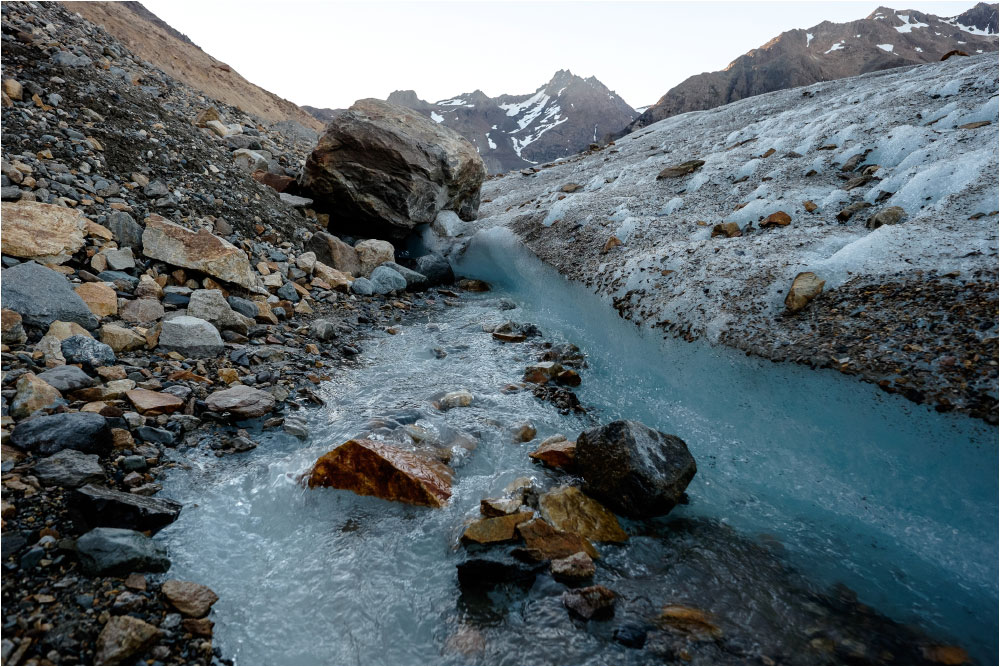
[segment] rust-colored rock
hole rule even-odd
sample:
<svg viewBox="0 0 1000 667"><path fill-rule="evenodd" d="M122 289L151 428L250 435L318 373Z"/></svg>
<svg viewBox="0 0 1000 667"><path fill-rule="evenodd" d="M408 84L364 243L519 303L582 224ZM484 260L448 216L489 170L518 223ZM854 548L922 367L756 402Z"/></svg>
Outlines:
<svg viewBox="0 0 1000 667"><path fill-rule="evenodd" d="M251 289L257 284L248 258L245 253L224 239L213 235L205 229L194 232L154 214L145 219L146 225L142 236L143 252L147 257L159 260L175 266L198 270L224 281L229 282Z"/></svg>
<svg viewBox="0 0 1000 667"><path fill-rule="evenodd" d="M802 203L804 207L807 212L811 213L818 209L818 205L811 200L807 200Z"/></svg>
<svg viewBox="0 0 1000 667"><path fill-rule="evenodd" d="M567 440L563 435L557 435L544 440L536 450L528 456L551 467L565 469L571 468L575 459L576 442Z"/></svg>
<svg viewBox="0 0 1000 667"><path fill-rule="evenodd" d="M155 626L128 615L110 617L97 639L95 660L97 665L118 665L124 663L151 646L161 636L161 631Z"/></svg>
<svg viewBox="0 0 1000 667"><path fill-rule="evenodd" d="M576 534L559 531L541 517L517 525L518 532L525 541L528 554L542 560L548 560L566 557L582 551L592 558L599 558L598 552L587 539Z"/></svg>
<svg viewBox="0 0 1000 667"><path fill-rule="evenodd" d="M591 541L624 542L627 538L615 515L598 502L587 496L576 487L566 486L549 491L539 498L539 507L544 518L557 530L577 534Z"/></svg>
<svg viewBox="0 0 1000 667"><path fill-rule="evenodd" d="M706 162L702 160L691 160L680 164L669 166L663 169L657 176L657 180L680 177L694 172L701 168Z"/></svg>
<svg viewBox="0 0 1000 667"><path fill-rule="evenodd" d="M295 183L295 179L289 176L280 175L261 170L253 171L252 176L254 180L267 186L280 193L285 192Z"/></svg>
<svg viewBox="0 0 1000 667"><path fill-rule="evenodd" d="M85 218L78 210L32 201L2 202L2 233L0 239L3 254L24 259L33 259L43 264L63 264L85 244Z"/></svg>
<svg viewBox="0 0 1000 667"><path fill-rule="evenodd" d="M495 517L481 519L474 522L467 527L462 536L462 541L466 543L489 544L499 542L510 541L516 539L516 529L518 524L528 521L533 517L533 512L518 512L518 513Z"/></svg>
<svg viewBox="0 0 1000 667"><path fill-rule="evenodd" d="M201 618L207 615L212 607L219 598L209 587L194 582L171 579L163 582L161 590L163 595L173 607L186 616L194 618Z"/></svg>
<svg viewBox="0 0 1000 667"><path fill-rule="evenodd" d="M118 299L113 284L105 282L91 282L78 285L73 289L83 300L92 313L99 318L118 314Z"/></svg>
<svg viewBox="0 0 1000 667"><path fill-rule="evenodd" d="M608 239L603 247L602 246L601 254L606 254L616 247L622 245L622 241L613 235L608 238Z"/></svg>
<svg viewBox="0 0 1000 667"><path fill-rule="evenodd" d="M374 496L389 500L431 507L443 507L451 496L451 471L442 463L424 458L412 452L378 441L360 439L349 441L320 457L312 469L308 482L310 488L323 486L349 490L361 495Z"/></svg>
<svg viewBox="0 0 1000 667"><path fill-rule="evenodd" d="M712 238L722 237L731 238L742 236L742 233L738 224L734 222L723 222L715 225L712 230L711 235Z"/></svg>
<svg viewBox="0 0 1000 667"><path fill-rule="evenodd" d="M789 312L797 312L801 310L813 299L821 293L826 282L820 279L815 273L809 272L798 273L785 299L785 304Z"/></svg>
<svg viewBox="0 0 1000 667"><path fill-rule="evenodd" d="M789 215L782 211L778 211L768 216L765 220L760 223L761 229L776 226L786 226L791 223L791 219Z"/></svg>
<svg viewBox="0 0 1000 667"><path fill-rule="evenodd" d="M657 621L658 625L676 633L691 636L697 639L708 640L719 638L722 634L721 629L713 623L710 616L704 611L694 608L681 605L669 605L664 607Z"/></svg>

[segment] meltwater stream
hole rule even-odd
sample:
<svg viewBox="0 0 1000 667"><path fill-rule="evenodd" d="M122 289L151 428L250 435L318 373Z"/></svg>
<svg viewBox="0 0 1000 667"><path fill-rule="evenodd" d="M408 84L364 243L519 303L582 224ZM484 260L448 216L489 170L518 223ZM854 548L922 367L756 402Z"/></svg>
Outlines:
<svg viewBox="0 0 1000 667"><path fill-rule="evenodd" d="M169 576L202 582L217 591L215 642L227 656L245 664L419 664L423 663L550 664L657 663L671 658L624 646L611 638L620 623L646 623L666 603L688 604L711 612L727 638L726 655L705 658L723 662L757 654L792 663L887 659L915 636L894 623L912 626L938 643L957 643L982 663L997 660L997 429L960 416L941 415L840 375L754 360L719 348L646 337L582 288L569 284L505 235L494 229L478 236L461 259L461 272L491 281L494 292L463 296L460 307L441 307L404 325L400 334L369 340L361 368L346 369L321 390L328 406L310 412L311 438L304 442L283 433L259 433L257 450L223 459L185 452L190 468L170 472L163 492L186 505L179 520L159 534L174 561ZM574 438L584 427L618 418L635 419L684 439L698 462L698 473L688 490L691 501L660 521L625 524L632 537L624 546L602 545L596 580L622 595L614 620L584 624L569 618L559 599L564 586L542 574L526 589L504 589L482 598L460 591L455 567L466 555L457 542L465 520L478 516L479 499L498 495L516 476L533 476L541 487L556 486L560 476L532 464L527 455L541 439L557 432ZM443 510L410 507L330 489L307 490L296 480L318 456L388 417L412 421L433 430L459 429L477 436L478 447L457 461L453 498ZM593 417L564 416L529 393L501 393L538 354L529 344L500 344L483 332L483 325L511 319L539 325L545 339L576 343L589 357L578 395ZM461 388L477 396L472 407L440 413L427 400L437 392ZM539 430L534 443L513 444L508 428L527 419ZM500 311L502 299L517 308Z"/></svg>

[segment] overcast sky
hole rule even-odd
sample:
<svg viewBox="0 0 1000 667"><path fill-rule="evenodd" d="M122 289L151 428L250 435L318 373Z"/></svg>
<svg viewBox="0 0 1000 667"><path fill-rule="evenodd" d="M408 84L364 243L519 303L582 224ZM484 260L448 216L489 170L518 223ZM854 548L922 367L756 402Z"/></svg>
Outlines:
<svg viewBox="0 0 1000 667"><path fill-rule="evenodd" d="M693 74L721 69L732 60L786 30L810 27L825 20L841 22L867 17L879 5L946 16L957 15L976 2L844 2L822 1L768 2L474 2L466 0L459 2L348 2L288 0L142 0L149 9L217 59L225 62L253 83L301 105L342 108L363 97L384 98L395 89L414 89L423 100L436 101L479 88L489 95L531 93L561 68L585 77L593 75L635 107L651 104L670 88Z"/></svg>

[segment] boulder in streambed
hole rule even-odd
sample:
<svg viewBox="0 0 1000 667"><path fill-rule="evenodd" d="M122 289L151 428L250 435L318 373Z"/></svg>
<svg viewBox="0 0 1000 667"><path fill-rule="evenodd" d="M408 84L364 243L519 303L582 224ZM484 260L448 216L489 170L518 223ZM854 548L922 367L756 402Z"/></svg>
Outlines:
<svg viewBox="0 0 1000 667"><path fill-rule="evenodd" d="M417 224L433 222L440 210L453 210L464 220L474 220L478 212L481 186L487 170L474 146L456 132L408 108L373 99L363 99L348 109L334 111L324 134L307 160L299 184L322 207L338 213L330 221L336 230L359 235L401 238L409 234Z"/></svg>
<svg viewBox="0 0 1000 667"><path fill-rule="evenodd" d="M583 492L604 503L618 514L633 517L650 517L666 514L679 502L685 489L696 473L696 464L685 443L677 436L660 433L638 422L623 420L588 430L580 434L576 442L575 471L584 478Z"/></svg>
<svg viewBox="0 0 1000 667"><path fill-rule="evenodd" d="M627 538L615 515L598 502L587 496L576 487L564 486L549 491L539 497L539 508L543 517L557 530L574 533L592 541L601 542L624 542Z"/></svg>
<svg viewBox="0 0 1000 667"><path fill-rule="evenodd" d="M214 412L224 413L228 412L236 418L245 419L263 416L272 411L276 403L273 394L244 385L237 385L228 389L216 391L206 398L207 407Z"/></svg>
<svg viewBox="0 0 1000 667"><path fill-rule="evenodd" d="M103 455L110 450L112 443L111 429L105 417L98 414L86 412L68 412L35 417L18 423L12 431L10 437L11 443L17 447L36 454L49 455L67 449L75 449L85 453Z"/></svg>
<svg viewBox="0 0 1000 667"><path fill-rule="evenodd" d="M451 470L443 464L384 442L362 439L348 441L318 459L309 476L308 483L310 488L322 486L350 490L360 495L374 496L388 500L430 507L444 507L451 495Z"/></svg>
<svg viewBox="0 0 1000 667"><path fill-rule="evenodd" d="M165 549L155 543L152 539L137 531L123 528L97 527L86 533L77 540L77 550L85 571L93 574L104 575L110 574L123 575L136 571L165 572L170 565Z"/></svg>

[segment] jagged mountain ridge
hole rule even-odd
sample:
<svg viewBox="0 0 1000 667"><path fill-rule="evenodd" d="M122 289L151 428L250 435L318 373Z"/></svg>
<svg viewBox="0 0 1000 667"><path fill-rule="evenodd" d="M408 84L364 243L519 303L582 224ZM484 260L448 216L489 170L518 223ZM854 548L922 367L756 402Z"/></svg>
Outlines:
<svg viewBox="0 0 1000 667"><path fill-rule="evenodd" d="M980 3L973 8L955 17L943 18L913 10L896 10L880 7L866 18L846 23L823 22L811 28L786 31L765 44L732 61L724 70L692 76L670 90L625 129L626 134L668 117L689 111L710 109L750 96L897 67L937 61L947 52L956 49L972 54L997 50L997 4Z"/></svg>
<svg viewBox="0 0 1000 667"><path fill-rule="evenodd" d="M394 91L386 101L411 108L460 133L476 146L490 173L497 173L525 167L574 154L586 149L591 143L603 141L639 115L623 99L594 77L584 79L567 70L560 70L545 84L528 95L503 95L493 98L478 90L433 103L421 100L414 90ZM303 106L318 119L326 121L331 110Z"/></svg>

